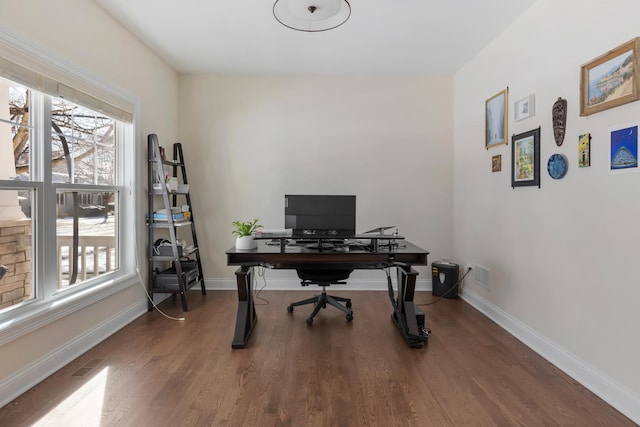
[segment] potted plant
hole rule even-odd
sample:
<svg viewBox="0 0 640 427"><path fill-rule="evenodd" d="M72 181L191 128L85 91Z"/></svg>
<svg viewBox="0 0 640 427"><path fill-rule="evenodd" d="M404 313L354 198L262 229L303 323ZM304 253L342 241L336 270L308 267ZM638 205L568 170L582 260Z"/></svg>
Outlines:
<svg viewBox="0 0 640 427"><path fill-rule="evenodd" d="M257 246L257 244L253 237L253 234L257 229L262 227L262 225L258 224L258 219L254 219L253 221L249 221L245 222L236 221L232 222L235 229L231 233L237 236L235 246L238 249L255 249Z"/></svg>

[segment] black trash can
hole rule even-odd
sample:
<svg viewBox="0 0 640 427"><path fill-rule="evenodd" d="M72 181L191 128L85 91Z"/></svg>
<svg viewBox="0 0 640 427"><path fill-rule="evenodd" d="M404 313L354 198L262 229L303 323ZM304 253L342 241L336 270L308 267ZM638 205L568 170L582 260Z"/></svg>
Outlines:
<svg viewBox="0 0 640 427"><path fill-rule="evenodd" d="M459 267L457 264L446 262L432 262L432 296L439 296L445 298L458 298L459 283L458 285Z"/></svg>

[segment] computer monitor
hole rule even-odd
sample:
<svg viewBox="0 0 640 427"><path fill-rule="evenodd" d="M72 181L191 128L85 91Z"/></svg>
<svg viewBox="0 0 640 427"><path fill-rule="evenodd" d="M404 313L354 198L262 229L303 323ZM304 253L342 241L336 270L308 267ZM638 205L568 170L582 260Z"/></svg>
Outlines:
<svg viewBox="0 0 640 427"><path fill-rule="evenodd" d="M293 238L304 239L312 239L320 237L327 238L344 239L354 235L356 228L356 195L285 195L285 228L293 230Z"/></svg>

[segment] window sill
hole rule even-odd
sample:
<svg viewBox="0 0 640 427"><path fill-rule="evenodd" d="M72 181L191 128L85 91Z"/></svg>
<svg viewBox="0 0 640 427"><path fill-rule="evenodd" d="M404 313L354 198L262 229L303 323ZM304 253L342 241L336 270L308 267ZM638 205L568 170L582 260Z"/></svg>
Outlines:
<svg viewBox="0 0 640 427"><path fill-rule="evenodd" d="M11 314L5 319L0 321L0 346L5 344L86 307L134 285L139 285L139 277L135 274L129 275L108 280L85 289L79 289L72 293L63 293L46 301L33 301L15 309L15 311L10 310L5 314Z"/></svg>

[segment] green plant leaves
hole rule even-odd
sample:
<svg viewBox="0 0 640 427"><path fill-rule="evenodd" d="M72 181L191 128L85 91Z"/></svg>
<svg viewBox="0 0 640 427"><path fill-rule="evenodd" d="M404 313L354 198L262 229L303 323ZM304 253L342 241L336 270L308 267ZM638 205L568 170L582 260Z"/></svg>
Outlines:
<svg viewBox="0 0 640 427"><path fill-rule="evenodd" d="M255 219L252 221L248 221L244 222L238 221L233 221L232 224L235 228L231 233L240 237L252 235L257 229L263 227L262 225L258 224L259 219Z"/></svg>

